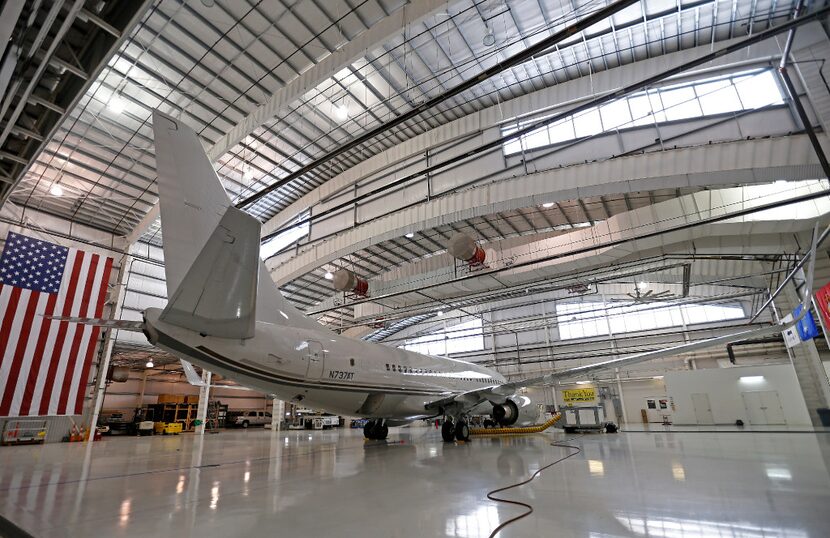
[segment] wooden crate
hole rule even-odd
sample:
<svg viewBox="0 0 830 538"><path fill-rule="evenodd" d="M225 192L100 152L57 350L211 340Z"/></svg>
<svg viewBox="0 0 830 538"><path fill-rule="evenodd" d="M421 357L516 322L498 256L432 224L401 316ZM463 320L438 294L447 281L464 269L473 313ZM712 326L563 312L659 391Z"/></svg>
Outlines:
<svg viewBox="0 0 830 538"><path fill-rule="evenodd" d="M198 404L199 400L199 395L188 395L186 396L185 397L185 403L191 403Z"/></svg>
<svg viewBox="0 0 830 538"><path fill-rule="evenodd" d="M177 403L185 403L185 395L165 394L159 394L157 402L161 404L168 403L176 404Z"/></svg>

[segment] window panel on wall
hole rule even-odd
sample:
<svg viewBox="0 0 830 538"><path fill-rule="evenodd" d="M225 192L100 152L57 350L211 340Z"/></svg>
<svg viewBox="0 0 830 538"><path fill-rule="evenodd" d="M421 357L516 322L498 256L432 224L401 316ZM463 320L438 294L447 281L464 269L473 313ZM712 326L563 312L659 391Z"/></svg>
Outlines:
<svg viewBox="0 0 830 538"><path fill-rule="evenodd" d="M402 347L407 350L430 355L444 355L484 350L484 339L481 319L475 319L468 322L463 323L435 332L406 341Z"/></svg>
<svg viewBox="0 0 830 538"><path fill-rule="evenodd" d="M752 109L783 103L781 91L771 69L747 71L736 74L705 78L697 81L664 86L633 94L597 108L593 108L522 137L522 143L515 141L506 142L503 147L506 155L518 153L523 149L534 149L578 138L588 137L615 129L625 129L669 121L694 119L706 116ZM514 133L518 127L511 126L503 129L502 134Z"/></svg>
<svg viewBox="0 0 830 538"><path fill-rule="evenodd" d="M603 131L600 113L598 109L593 108L574 117L574 125L575 133L577 138L595 135Z"/></svg>
<svg viewBox="0 0 830 538"><path fill-rule="evenodd" d="M549 126L549 134L550 142L553 144L564 141L572 140L575 139L573 122L572 118L568 118Z"/></svg>
<svg viewBox="0 0 830 538"><path fill-rule="evenodd" d="M652 108L650 100L648 96L643 94L633 96L628 99L628 102L633 120L632 126L653 125L654 121L652 117Z"/></svg>
<svg viewBox="0 0 830 538"><path fill-rule="evenodd" d="M526 150L550 145L550 140L548 136L548 129L546 126L535 130L522 137L523 143Z"/></svg>
<svg viewBox="0 0 830 538"><path fill-rule="evenodd" d="M746 318L746 314L740 304L724 305L672 305L661 302L653 302L622 307L617 303L607 303L608 310L604 311L603 303L590 303L561 303L556 305L560 339L564 340L597 336L608 334L609 327L612 334L619 334L682 326L684 322L689 325Z"/></svg>
<svg viewBox="0 0 830 538"><path fill-rule="evenodd" d="M626 99L621 99L600 107L600 112L603 126L605 130L614 129L621 126L625 126L631 122L631 113Z"/></svg>
<svg viewBox="0 0 830 538"><path fill-rule="evenodd" d="M698 85L695 88L704 115L711 115L732 112L741 110L742 106L736 90L729 79L726 79Z"/></svg>
<svg viewBox="0 0 830 538"><path fill-rule="evenodd" d="M661 91L660 96L663 103L665 115L668 121L696 118L700 117L702 113L693 87L689 86L683 88L679 88L667 91Z"/></svg>
<svg viewBox="0 0 830 538"><path fill-rule="evenodd" d="M648 96L653 113L653 122L661 123L666 121L666 115L664 111L664 105L659 91L655 90L651 90L648 92Z"/></svg>
<svg viewBox="0 0 830 538"><path fill-rule="evenodd" d="M754 75L735 78L735 86L737 90L744 108L749 109L760 108L767 105L783 103L781 92L771 71L765 71Z"/></svg>

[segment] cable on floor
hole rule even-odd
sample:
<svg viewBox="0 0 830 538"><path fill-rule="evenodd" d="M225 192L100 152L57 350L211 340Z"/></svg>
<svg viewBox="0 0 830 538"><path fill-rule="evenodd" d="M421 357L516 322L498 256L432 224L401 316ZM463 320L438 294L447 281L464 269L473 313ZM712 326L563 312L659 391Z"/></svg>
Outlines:
<svg viewBox="0 0 830 538"><path fill-rule="evenodd" d="M503 498L494 496L498 493L525 485L529 483L539 476L542 472L557 464L582 452L582 448L572 445L568 445L563 443L582 436L576 436L565 440L559 443L551 443L551 446L566 448L575 450L567 455L547 464L540 468L527 479L517 483L493 490L487 493L487 498L492 501L511 504L525 508L525 512L503 522L499 525L490 533L489 538L493 538L505 527L531 514L534 510L531 505L523 502Z"/></svg>

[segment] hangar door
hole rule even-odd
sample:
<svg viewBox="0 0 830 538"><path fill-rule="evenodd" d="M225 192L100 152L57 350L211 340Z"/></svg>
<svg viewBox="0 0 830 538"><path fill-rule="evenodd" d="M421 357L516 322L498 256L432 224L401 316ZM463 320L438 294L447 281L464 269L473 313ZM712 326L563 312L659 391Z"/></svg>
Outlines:
<svg viewBox="0 0 830 538"><path fill-rule="evenodd" d="M777 391L754 391L752 392L742 392L742 395L749 423L753 425L780 425L787 424Z"/></svg>

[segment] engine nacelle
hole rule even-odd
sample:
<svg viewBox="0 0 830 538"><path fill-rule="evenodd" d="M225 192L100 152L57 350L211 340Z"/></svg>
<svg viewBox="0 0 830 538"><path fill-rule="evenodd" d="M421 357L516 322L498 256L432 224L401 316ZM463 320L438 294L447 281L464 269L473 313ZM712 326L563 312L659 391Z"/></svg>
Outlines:
<svg viewBox="0 0 830 538"><path fill-rule="evenodd" d="M541 413L539 404L533 402L529 397L522 395L517 395L509 398L502 404L493 404L492 417L500 426L526 426L538 424L540 421Z"/></svg>

